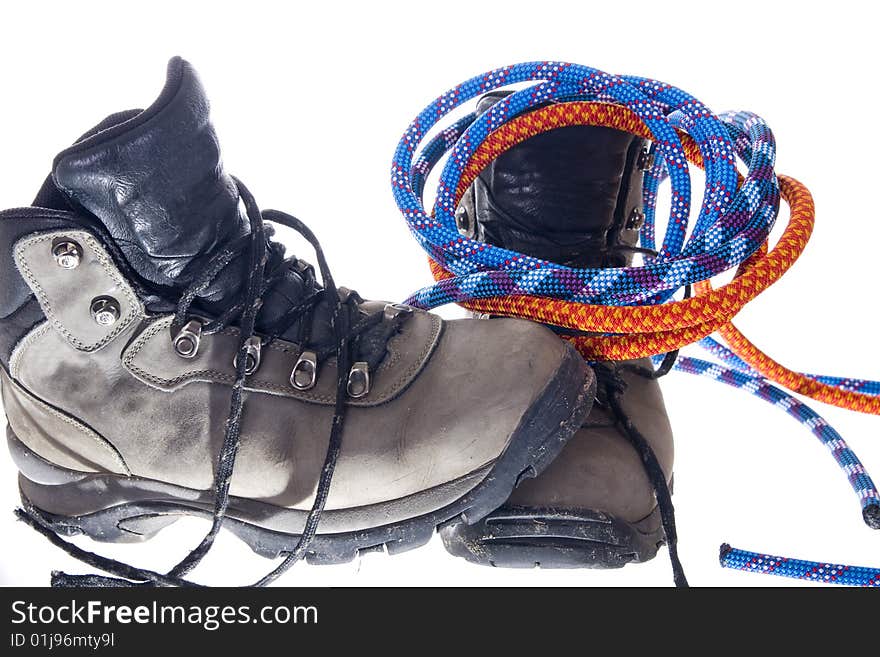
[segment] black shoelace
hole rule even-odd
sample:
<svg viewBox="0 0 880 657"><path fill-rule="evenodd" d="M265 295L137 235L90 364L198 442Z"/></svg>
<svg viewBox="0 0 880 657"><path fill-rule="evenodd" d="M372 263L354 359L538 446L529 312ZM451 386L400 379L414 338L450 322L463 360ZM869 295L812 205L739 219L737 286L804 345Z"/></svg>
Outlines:
<svg viewBox="0 0 880 657"><path fill-rule="evenodd" d="M602 390L602 399L609 409L615 425L628 440L638 454L655 495L660 512L662 525L672 567L674 582L677 587L687 587L688 583L678 554L677 545L678 541L673 503L665 474L653 449L622 406L622 401L627 385L626 381L620 376L619 369L625 369L647 378L657 378L663 375L660 368L656 372L640 367L616 365L612 363L595 363L593 367ZM674 363L675 355L668 356Z"/></svg>
<svg viewBox="0 0 880 657"><path fill-rule="evenodd" d="M84 550L64 539L41 521L34 509L16 509L17 516L71 556L114 577L95 575L73 575L53 571L52 585L66 587L198 586L185 578L210 551L223 524L230 501L230 486L240 444L249 341L255 334L256 321L262 305L262 297L283 275L285 267L297 264L296 258L283 259L283 247L269 240L272 230L264 225L264 220L284 225L300 233L314 248L323 286L311 286L312 292L273 324L267 343L275 339L296 322L300 322L300 333L307 336L310 315L320 301L328 298L333 305L331 321L335 345L317 351L319 360L335 354L338 373L334 409L327 451L318 481L314 500L297 543L275 568L250 586L265 586L273 582L304 557L315 535L328 497L341 446L346 408L348 375L357 338L367 330L383 321L383 311L352 321L357 315L355 295L341 294L334 282L321 247L313 232L295 217L278 211L260 211L252 195L239 180L235 179L250 225L250 232L210 258L200 275L184 291L178 302L172 327L185 325L192 304L228 265L246 252L248 267L241 300L202 327L202 334L216 333L236 321L240 330L236 371L224 436L214 476L214 505L211 528L199 544L165 574L137 567ZM385 332L386 340L408 316L401 314L389 320L391 328ZM303 274L309 279L314 274L307 271Z"/></svg>
<svg viewBox="0 0 880 657"><path fill-rule="evenodd" d="M650 444L623 408L621 400L627 384L619 375L618 368L652 380L658 379L668 374L674 366L679 354L677 349L666 354L656 370L651 369L628 363L624 363L617 366L607 363L594 366L597 376L605 387L608 403L618 426L638 453L644 469L653 488L661 515L661 519L673 573L674 584L678 587L689 587L678 553L678 541L674 508L668 483L655 453ZM684 287L684 298L691 297L691 285Z"/></svg>

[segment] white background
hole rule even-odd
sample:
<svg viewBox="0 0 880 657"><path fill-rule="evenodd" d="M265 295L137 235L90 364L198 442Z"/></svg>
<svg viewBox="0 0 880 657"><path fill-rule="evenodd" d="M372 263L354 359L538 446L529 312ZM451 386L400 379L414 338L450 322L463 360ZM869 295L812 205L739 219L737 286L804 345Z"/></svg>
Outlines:
<svg viewBox="0 0 880 657"><path fill-rule="evenodd" d="M153 1L149 3L14 3L4 7L0 40L0 208L28 204L48 171L53 155L110 112L149 105L162 86L167 57L180 53L198 68L209 94L227 168L246 182L263 207L281 207L306 220L322 240L338 281L369 297L398 300L430 280L423 253L412 240L392 200L388 179L391 154L406 125L424 105L455 83L495 66L533 59L563 59L611 71L659 78L688 90L716 110L748 109L765 116L778 138L778 169L809 184L818 205L818 225L802 260L780 282L742 312L736 324L781 362L809 371L880 379L877 343L877 247L880 229L874 196L877 190L875 21L864 3L769 3L524 2L362 3L194 3ZM787 580L721 570L716 563L719 543L804 558L880 566L880 533L865 528L855 496L825 448L786 415L739 391L685 374L672 374L662 382L676 434L676 492L681 556L693 585L787 585ZM290 585L524 585L583 586L670 585L671 577L665 550L652 562L615 571L524 571L484 569L450 557L436 538L428 547L394 557L375 553L347 566L297 567L281 581ZM51 569L85 570L12 518L17 500L16 473L8 457L0 465L0 583L44 585ZM81 545L157 569L168 568L198 540L206 524L179 522L148 543L136 546ZM230 584L248 582L271 565L225 534L196 577L201 581ZM880 472L880 419L816 404L869 466Z"/></svg>

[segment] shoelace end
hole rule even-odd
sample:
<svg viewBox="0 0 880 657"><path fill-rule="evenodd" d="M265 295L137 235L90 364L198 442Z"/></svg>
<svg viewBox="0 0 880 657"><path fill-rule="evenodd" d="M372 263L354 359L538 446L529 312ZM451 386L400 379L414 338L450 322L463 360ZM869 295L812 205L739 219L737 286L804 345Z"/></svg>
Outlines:
<svg viewBox="0 0 880 657"><path fill-rule="evenodd" d="M863 518L866 525L872 529L880 530L880 504L871 504L863 507Z"/></svg>

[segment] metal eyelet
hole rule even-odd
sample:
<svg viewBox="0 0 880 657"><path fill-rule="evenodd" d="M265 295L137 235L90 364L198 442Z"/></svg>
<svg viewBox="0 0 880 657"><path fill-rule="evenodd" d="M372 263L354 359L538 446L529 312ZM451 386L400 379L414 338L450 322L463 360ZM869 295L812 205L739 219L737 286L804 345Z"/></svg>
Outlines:
<svg viewBox="0 0 880 657"><path fill-rule="evenodd" d="M254 374L260 366L261 360L262 339L258 336L251 336L248 340L245 346L246 356L245 375L249 376ZM238 354L236 354L233 360L233 366L237 371L238 365Z"/></svg>
<svg viewBox="0 0 880 657"><path fill-rule="evenodd" d="M472 226L470 214L464 205L460 205L456 210L455 215L455 219L456 225L460 232L469 236L472 232Z"/></svg>
<svg viewBox="0 0 880 657"><path fill-rule="evenodd" d="M365 396L369 393L371 385L371 380L368 363L363 361L358 361L353 364L349 373L347 385L347 393L352 398L360 398Z"/></svg>
<svg viewBox="0 0 880 657"><path fill-rule="evenodd" d="M305 275L311 268L312 270L312 265L307 261L298 258L293 265L294 270L301 275Z"/></svg>
<svg viewBox="0 0 880 657"><path fill-rule="evenodd" d="M290 375L290 382L292 386L298 390L305 391L314 387L317 379L317 354L313 351L304 351L300 355Z"/></svg>
<svg viewBox="0 0 880 657"><path fill-rule="evenodd" d="M643 210L639 208L634 208L630 214L625 227L629 230L639 230L645 225L645 214Z"/></svg>
<svg viewBox="0 0 880 657"><path fill-rule="evenodd" d="M642 171L645 171L653 167L655 159L654 153L645 148L643 148L639 154L637 161L637 168Z"/></svg>
<svg viewBox="0 0 880 657"><path fill-rule="evenodd" d="M384 308L384 318L389 321L394 319L403 314L410 314L414 312L414 309L410 306L398 303L387 303Z"/></svg>
<svg viewBox="0 0 880 657"><path fill-rule="evenodd" d="M95 322L102 326L109 327L117 322L121 314L119 303L114 298L106 296L102 296L94 299L90 306L90 312Z"/></svg>
<svg viewBox="0 0 880 657"><path fill-rule="evenodd" d="M64 237L61 237L54 240L52 246L52 254L58 266L64 269L74 269L79 265L82 257L82 249L79 244L74 241Z"/></svg>
<svg viewBox="0 0 880 657"><path fill-rule="evenodd" d="M344 286L340 286L336 289L341 303L345 303L349 301L349 300L355 292L351 289Z"/></svg>
<svg viewBox="0 0 880 657"><path fill-rule="evenodd" d="M192 359L196 357L199 351L202 327L202 323L198 320L193 319L188 321L173 338L172 343L177 354L182 357L188 359Z"/></svg>

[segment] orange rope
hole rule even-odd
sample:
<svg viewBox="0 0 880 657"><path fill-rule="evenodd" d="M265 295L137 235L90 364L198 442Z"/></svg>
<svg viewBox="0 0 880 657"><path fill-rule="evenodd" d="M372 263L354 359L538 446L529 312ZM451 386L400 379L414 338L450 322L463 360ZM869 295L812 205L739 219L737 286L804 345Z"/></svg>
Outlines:
<svg viewBox="0 0 880 657"><path fill-rule="evenodd" d="M815 214L812 197L806 187L792 178L779 175L781 197L790 205L790 219L778 243L771 250L766 244L742 265L731 282L715 290L708 281L697 283L693 298L658 305L628 306L591 305L535 296L496 297L465 302L463 306L476 312L526 318L564 328L616 335L566 336L588 360L625 360L669 352L697 341L717 331L726 339L736 354L765 377L803 395L837 406L866 413L880 414L880 397L844 390L815 381L776 362L751 343L730 321L745 305L781 277L800 256L812 232ZM577 125L605 126L651 139L650 131L633 112L622 106L596 102L569 102L554 104L514 118L491 133L475 152L462 174L456 194L456 204L483 169L504 151L533 136L556 128ZM680 133L687 158L699 167L703 164L697 144L688 135ZM431 259L431 271L437 281L453 275Z"/></svg>

